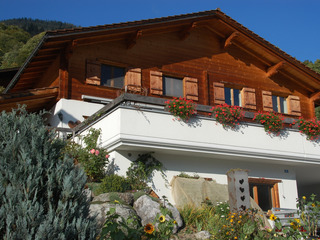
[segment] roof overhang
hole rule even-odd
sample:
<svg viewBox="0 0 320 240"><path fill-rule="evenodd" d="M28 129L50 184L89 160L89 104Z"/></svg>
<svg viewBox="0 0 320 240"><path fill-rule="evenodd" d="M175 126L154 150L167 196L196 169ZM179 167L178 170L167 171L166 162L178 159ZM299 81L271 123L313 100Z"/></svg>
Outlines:
<svg viewBox="0 0 320 240"><path fill-rule="evenodd" d="M237 46L247 53L250 54L266 66L266 76L270 76L275 73L279 72L305 89L311 94L320 90L320 75L312 70L296 59L292 57L246 28L219 10L213 10L202 12L175 16L145 20L115 24L53 31L47 32L42 39L37 47L29 57L9 84L4 93L20 91L27 89L32 89L35 82L39 79L58 56L62 53L72 52L72 49L78 46L125 39L128 48L135 44L136 39L140 36L170 32L177 32L182 40L189 35L193 27L202 26L217 35L224 41L226 50L230 44Z"/></svg>
<svg viewBox="0 0 320 240"><path fill-rule="evenodd" d="M0 97L0 108L1 110L10 111L14 108L17 108L19 104L20 105L26 105L26 110L33 112L36 112L43 109L43 106L51 107L55 102L57 98L58 94L58 87L52 87L50 88L35 89L17 93L1 94Z"/></svg>

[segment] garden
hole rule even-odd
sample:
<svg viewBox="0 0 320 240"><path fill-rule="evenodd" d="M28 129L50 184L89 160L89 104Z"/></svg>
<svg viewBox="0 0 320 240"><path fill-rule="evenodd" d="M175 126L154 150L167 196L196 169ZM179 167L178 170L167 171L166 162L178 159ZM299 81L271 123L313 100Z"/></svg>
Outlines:
<svg viewBox="0 0 320 240"><path fill-rule="evenodd" d="M264 222L260 213L254 209L248 209L244 211L230 211L229 207L227 202L220 203L212 202L209 198L203 200L201 206L186 205L176 210L167 200L165 196L158 198L152 194L152 190L149 186L156 170L165 178L165 170L160 162L150 153L141 154L131 165L128 169L125 177L106 171L111 164L108 152L99 146L100 130L92 128L79 142L70 141L66 143L56 138L55 133L47 128L43 123L44 114L34 114L28 113L22 108L9 113L1 113L0 118L0 190L0 238L5 239L190 239L310 239L318 234L318 227L320 204L315 195L297 200L297 212L299 217L291 220L288 224L283 224L277 216L277 211L268 215L269 220L275 224L273 228L268 227ZM99 226L97 216L90 213L92 205L98 205L99 201L103 204L107 203L109 208L104 207L103 223ZM142 221L141 217L123 217L119 209L146 213L153 212L152 218ZM316 123L309 124L300 119L299 125L313 133ZM107 200L95 200L95 204L85 189L89 189L97 197L107 194ZM217 116L229 114L228 109L215 111ZM238 109L230 109L230 112L239 121ZM184 173L181 173L180 177L191 177ZM268 121L257 116L257 121ZM270 114L273 123L279 123Z"/></svg>

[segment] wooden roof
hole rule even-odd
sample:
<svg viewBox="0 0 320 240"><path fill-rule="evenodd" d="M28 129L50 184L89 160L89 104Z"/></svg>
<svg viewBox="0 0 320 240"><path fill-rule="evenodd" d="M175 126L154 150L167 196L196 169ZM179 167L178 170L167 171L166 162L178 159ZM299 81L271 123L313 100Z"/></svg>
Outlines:
<svg viewBox="0 0 320 240"><path fill-rule="evenodd" d="M15 93L0 94L0 110L11 111L13 107L17 109L18 105L26 105L26 110L32 112L36 112L45 108L48 110L54 105L58 95L58 87L52 87L48 88L34 89L21 92Z"/></svg>
<svg viewBox="0 0 320 240"><path fill-rule="evenodd" d="M157 33L176 32L182 40L189 35L194 27L201 26L205 27L214 34L218 35L224 42L225 49L232 43L254 57L266 66L266 72L269 76L278 71L313 94L320 91L320 75L315 72L296 59L292 57L254 33L219 10L212 10L203 12L160 18L115 24L51 31L45 34L38 46L26 61L6 88L5 93L10 92L17 92L33 88L38 79L42 76L47 69L60 54L67 54L74 48L78 46L93 44L115 40L126 40L128 49L134 45L138 38L143 36Z"/></svg>

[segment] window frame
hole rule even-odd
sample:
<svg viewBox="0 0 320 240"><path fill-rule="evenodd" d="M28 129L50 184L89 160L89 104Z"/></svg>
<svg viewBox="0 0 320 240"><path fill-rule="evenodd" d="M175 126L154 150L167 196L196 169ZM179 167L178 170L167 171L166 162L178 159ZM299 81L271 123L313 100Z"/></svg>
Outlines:
<svg viewBox="0 0 320 240"><path fill-rule="evenodd" d="M233 86L228 85L224 85L225 101L225 103L231 106L235 106L242 107L242 100L243 96L242 92L242 88L238 88ZM235 93L234 95L235 90L239 91L238 94L238 99L239 105L235 105ZM228 88L230 91L230 104L227 103L227 100L226 91Z"/></svg>
<svg viewBox="0 0 320 240"><path fill-rule="evenodd" d="M185 95L184 83L185 79L184 77L180 77L164 73L163 72L162 78L163 94L163 96L174 97L184 97ZM181 85L182 95L175 95L167 94L167 90L166 87L167 85L165 80L166 80L166 78L170 79L169 78L174 80L181 81ZM179 83L179 87L180 89L180 85Z"/></svg>
<svg viewBox="0 0 320 240"><path fill-rule="evenodd" d="M261 186L266 186L270 187L269 192L271 202L268 203L271 205L271 208L280 208L279 188L278 185L278 184L282 182L281 180L272 179L256 178L248 178L249 186L250 191L252 185L252 191L253 199L260 207L259 202L258 187Z"/></svg>
<svg viewBox="0 0 320 240"><path fill-rule="evenodd" d="M101 63L101 71L100 86L114 88L120 89L124 87L125 86L126 74L128 72L128 68L126 67L109 64L105 63ZM111 67L111 73L114 73L115 69L122 69L123 71L122 82L122 86L115 86L115 84L116 78L112 76L110 79L107 79L104 81L103 74L103 66ZM112 81L110 85L104 84L103 83L105 82L106 84L108 80Z"/></svg>
<svg viewBox="0 0 320 240"><path fill-rule="evenodd" d="M287 98L289 97L285 95L281 95L272 93L272 105L273 111L279 113L284 114L288 114L288 103ZM283 99L283 101L281 104L281 100Z"/></svg>

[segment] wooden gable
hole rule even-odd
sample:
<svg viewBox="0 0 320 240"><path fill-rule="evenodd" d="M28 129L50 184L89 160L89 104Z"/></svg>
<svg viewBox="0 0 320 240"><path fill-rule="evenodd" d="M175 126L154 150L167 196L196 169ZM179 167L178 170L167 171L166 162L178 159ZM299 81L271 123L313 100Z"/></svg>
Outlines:
<svg viewBox="0 0 320 240"><path fill-rule="evenodd" d="M294 116L312 116L309 112L310 106L309 97L320 90L320 76L296 60L275 47L218 10L170 17L94 27L48 32L44 37L34 53L27 61L7 87L6 92L17 92L27 89L56 86L59 90L58 98L64 98L81 99L82 94L100 97L115 98L122 92L126 91L158 97L169 98L173 96L165 96L165 90L167 86L163 84L163 76L170 76L182 79L182 97L193 100L200 104L210 105L221 104L225 102L224 87L228 87L240 90L242 107L250 111L263 110L271 110L270 97L273 93L284 92L288 98L288 111ZM117 87L101 85L101 81L111 77L102 72L101 66L107 62L116 67L123 66L125 73L121 83ZM117 75L110 73L113 78Z"/></svg>

